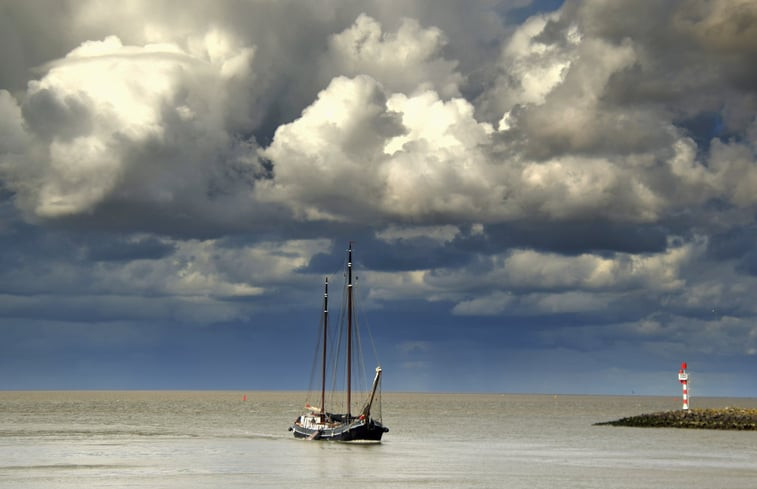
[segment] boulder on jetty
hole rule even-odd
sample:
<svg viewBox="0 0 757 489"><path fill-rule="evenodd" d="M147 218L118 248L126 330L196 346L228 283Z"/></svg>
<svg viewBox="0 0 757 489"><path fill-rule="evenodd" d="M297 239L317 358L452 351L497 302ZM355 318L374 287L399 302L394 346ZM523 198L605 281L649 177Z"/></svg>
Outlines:
<svg viewBox="0 0 757 489"><path fill-rule="evenodd" d="M742 430L757 430L757 409L729 408L718 409L692 409L687 411L681 410L660 412L623 418L615 421L595 423L595 425L604 425L638 427L694 428L699 429Z"/></svg>

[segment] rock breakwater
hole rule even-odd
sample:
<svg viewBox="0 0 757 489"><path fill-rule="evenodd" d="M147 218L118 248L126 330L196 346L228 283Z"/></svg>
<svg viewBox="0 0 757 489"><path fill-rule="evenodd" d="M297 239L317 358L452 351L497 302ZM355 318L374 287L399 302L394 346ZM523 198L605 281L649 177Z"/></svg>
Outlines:
<svg viewBox="0 0 757 489"><path fill-rule="evenodd" d="M718 409L692 409L688 411L683 410L659 412L623 418L614 421L595 423L595 425L604 425L638 427L658 427L733 430L757 430L757 409L729 408Z"/></svg>

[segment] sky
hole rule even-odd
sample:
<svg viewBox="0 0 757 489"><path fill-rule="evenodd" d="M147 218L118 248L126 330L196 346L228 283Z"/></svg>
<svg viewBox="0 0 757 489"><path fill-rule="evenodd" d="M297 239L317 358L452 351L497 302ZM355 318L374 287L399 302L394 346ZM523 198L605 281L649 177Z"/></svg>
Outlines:
<svg viewBox="0 0 757 489"><path fill-rule="evenodd" d="M749 0L608 1L448 0L204 1L0 0L0 389L307 389L320 314L323 278L340 283L346 245L353 241L359 298L384 371L384 390L416 391L681 395L676 373L683 360L690 366L692 396L757 396L757 4Z"/></svg>

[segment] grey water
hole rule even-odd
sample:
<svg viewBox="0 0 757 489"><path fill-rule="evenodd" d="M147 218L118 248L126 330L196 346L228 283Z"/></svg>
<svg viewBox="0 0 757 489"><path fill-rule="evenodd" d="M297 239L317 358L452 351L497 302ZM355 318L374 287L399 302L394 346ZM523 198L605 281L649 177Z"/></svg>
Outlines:
<svg viewBox="0 0 757 489"><path fill-rule="evenodd" d="M294 440L287 428L300 413L306 394L294 392L125 392L0 392L0 487L57 489L106 487L153 488L592 488L757 488L757 432L634 428L596 426L592 423L642 413L679 408L676 397L383 393L383 420L390 430L379 445ZM757 399L694 399L694 407L757 407Z"/></svg>

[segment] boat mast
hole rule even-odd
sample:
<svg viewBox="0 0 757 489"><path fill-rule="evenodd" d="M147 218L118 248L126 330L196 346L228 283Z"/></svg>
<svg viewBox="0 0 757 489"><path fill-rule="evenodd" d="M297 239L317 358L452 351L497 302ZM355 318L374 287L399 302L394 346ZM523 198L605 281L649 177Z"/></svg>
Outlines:
<svg viewBox="0 0 757 489"><path fill-rule="evenodd" d="M321 414L325 414L325 386L326 382L327 340L328 318L328 279L326 276L324 287L323 333L323 340L322 363L322 382L320 408Z"/></svg>
<svg viewBox="0 0 757 489"><path fill-rule="evenodd" d="M352 275L352 242L349 241L347 270L348 274L348 308L347 315L348 319L347 340L347 377L346 381L347 405L347 420L349 421L351 414L351 365L352 361L351 357L352 335L353 304Z"/></svg>

